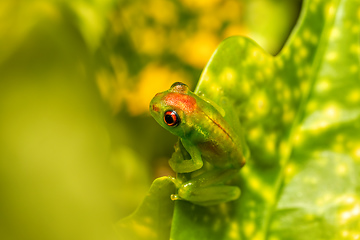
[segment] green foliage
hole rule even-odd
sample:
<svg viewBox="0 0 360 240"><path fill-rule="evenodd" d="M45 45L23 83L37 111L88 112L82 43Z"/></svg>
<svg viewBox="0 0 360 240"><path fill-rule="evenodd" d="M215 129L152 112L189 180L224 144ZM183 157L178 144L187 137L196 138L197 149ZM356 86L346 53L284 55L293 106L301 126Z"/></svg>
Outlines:
<svg viewBox="0 0 360 240"><path fill-rule="evenodd" d="M114 220L128 216L138 205L155 177L172 174L166 160L171 153L175 137L162 130L151 117L146 115L150 98L163 86L167 87L174 81L187 81L191 86L212 53L223 38L236 34L246 34L254 37L267 49L277 52L285 39L297 16L300 0L276 2L272 0L217 0L207 1L167 0L74 0L70 1L54 0L1 0L0 5L0 186L1 191L0 208L0 239L117 239L113 226ZM257 23L254 19L263 21L253 11L265 18L267 25ZM170 207L162 210L164 215L173 216ZM162 231L165 238L170 235L169 228L154 231ZM164 190L164 200L159 200L162 207L168 196ZM157 199L158 193L150 193ZM193 3L198 6L194 10Z"/></svg>
<svg viewBox="0 0 360 240"><path fill-rule="evenodd" d="M116 227L118 231L123 239L133 239L139 237L149 240L154 239L169 239L172 216L173 214L174 202L170 200L169 195L175 192L175 187L172 181L167 177L160 177L155 180L152 185L148 194L145 199L143 204L130 216L118 222Z"/></svg>
<svg viewBox="0 0 360 240"><path fill-rule="evenodd" d="M360 0L309 1L305 1L299 22L288 42L278 56L274 57L264 51L250 40L240 37L229 38L220 45L205 69L196 90L200 94L219 103L222 94L232 99L239 115L252 156L235 181L241 188L242 194L239 200L229 203L211 207L200 207L184 201L176 201L170 235L172 239L310 239L358 239L360 235L360 86ZM152 221L160 224L163 220L155 212L159 211L158 204L154 207L147 202L148 197L144 202L148 218L149 212L154 212ZM133 215L133 224L143 224L140 220L142 211ZM162 239L167 239L166 234L161 233ZM171 211L167 208L163 211Z"/></svg>

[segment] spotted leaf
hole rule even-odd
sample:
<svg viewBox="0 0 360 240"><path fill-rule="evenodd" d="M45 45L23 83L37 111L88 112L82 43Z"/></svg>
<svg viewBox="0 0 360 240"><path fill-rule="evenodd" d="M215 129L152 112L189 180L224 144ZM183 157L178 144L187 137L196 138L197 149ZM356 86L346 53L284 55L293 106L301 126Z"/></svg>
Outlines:
<svg viewBox="0 0 360 240"><path fill-rule="evenodd" d="M292 239L360 239L360 0L309 0L304 2L303 9L297 26L280 54L274 57L270 55L249 39L238 37L229 38L220 45L205 68L195 92L221 105L226 97L232 110L238 114L251 153L251 157L236 180L242 191L240 199L234 202L206 208L197 206L185 201L176 202L171 235L171 239L250 239L258 240L267 239L275 240Z"/></svg>

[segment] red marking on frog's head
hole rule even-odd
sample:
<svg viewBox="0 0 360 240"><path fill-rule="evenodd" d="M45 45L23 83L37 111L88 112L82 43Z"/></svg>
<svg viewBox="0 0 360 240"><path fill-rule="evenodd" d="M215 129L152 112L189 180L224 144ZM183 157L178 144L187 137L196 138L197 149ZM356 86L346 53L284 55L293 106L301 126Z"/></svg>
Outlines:
<svg viewBox="0 0 360 240"><path fill-rule="evenodd" d="M194 97L184 94L172 92L170 92L164 96L162 100L164 101L165 105L173 107L181 110L186 113L189 113L194 111L196 107L196 100Z"/></svg>

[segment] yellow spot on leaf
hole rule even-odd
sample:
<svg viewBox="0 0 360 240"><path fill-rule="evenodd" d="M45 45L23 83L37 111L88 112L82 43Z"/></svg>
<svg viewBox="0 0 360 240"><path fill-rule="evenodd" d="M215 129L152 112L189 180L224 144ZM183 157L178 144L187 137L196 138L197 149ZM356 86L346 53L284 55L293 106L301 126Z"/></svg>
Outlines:
<svg viewBox="0 0 360 240"><path fill-rule="evenodd" d="M230 238L236 240L234 239L239 239L240 236L239 235L240 230L239 229L238 223L234 221L235 222L231 222L230 227L229 236Z"/></svg>
<svg viewBox="0 0 360 240"><path fill-rule="evenodd" d="M338 115L338 111L337 107L333 106L328 107L325 111L326 115L330 118L336 118Z"/></svg>
<svg viewBox="0 0 360 240"><path fill-rule="evenodd" d="M259 189L261 185L260 180L255 177L250 178L252 179L248 179L250 187L255 190Z"/></svg>
<svg viewBox="0 0 360 240"><path fill-rule="evenodd" d="M332 4L328 4L325 9L325 12L328 18L329 16L329 18L333 17L336 11L336 9L334 5Z"/></svg>
<svg viewBox="0 0 360 240"><path fill-rule="evenodd" d="M348 169L347 165L343 164L338 164L340 165L336 166L336 173L341 176L346 175L348 171Z"/></svg>
<svg viewBox="0 0 360 240"><path fill-rule="evenodd" d="M231 68L225 68L222 72L220 76L221 81L225 82L224 83L224 85L228 85L231 86L234 82L235 79L236 81L236 72Z"/></svg>
<svg viewBox="0 0 360 240"><path fill-rule="evenodd" d="M312 214L306 214L305 217L306 220L309 221L313 221L315 218L316 217Z"/></svg>
<svg viewBox="0 0 360 240"><path fill-rule="evenodd" d="M246 80L245 79L242 83L241 88L240 90L243 95L246 95L250 94L252 89L251 90L251 86L250 81Z"/></svg>
<svg viewBox="0 0 360 240"><path fill-rule="evenodd" d="M303 92L307 92L309 88L309 82L303 81L302 83L301 81L300 87Z"/></svg>
<svg viewBox="0 0 360 240"><path fill-rule="evenodd" d="M294 45L297 49L298 48L301 46L302 42L300 37L296 37L294 40Z"/></svg>
<svg viewBox="0 0 360 240"><path fill-rule="evenodd" d="M308 56L308 49L304 47L302 47L299 52L299 55L303 58L304 58Z"/></svg>
<svg viewBox="0 0 360 240"><path fill-rule="evenodd" d="M318 84L317 83L315 87L317 91L321 92L329 89L330 84L328 79L323 79L321 80L320 80Z"/></svg>
<svg viewBox="0 0 360 240"><path fill-rule="evenodd" d="M241 174L245 176L251 175L251 173L247 164L245 164L245 165L241 170Z"/></svg>
<svg viewBox="0 0 360 240"><path fill-rule="evenodd" d="M306 107L306 109L308 112L312 112L318 108L318 102L316 101L310 101Z"/></svg>
<svg viewBox="0 0 360 240"><path fill-rule="evenodd" d="M285 48L281 51L281 55L285 57L283 58L287 58L286 59L290 57L290 53L291 53L289 48L287 47Z"/></svg>
<svg viewBox="0 0 360 240"><path fill-rule="evenodd" d="M274 195L274 190L271 188L267 186L262 186L261 189L261 194L265 201L269 204L273 204L275 200Z"/></svg>
<svg viewBox="0 0 360 240"><path fill-rule="evenodd" d="M245 236L250 237L252 236L250 235L253 235L256 228L256 227L254 223L255 222L246 222L243 224L244 232Z"/></svg>
<svg viewBox="0 0 360 240"><path fill-rule="evenodd" d="M302 135L298 130L298 132L294 134L293 141L295 145L298 145L302 142L303 138L302 140Z"/></svg>
<svg viewBox="0 0 360 240"><path fill-rule="evenodd" d="M258 49L254 48L252 51L252 55L257 62L263 62L264 60L264 56Z"/></svg>
<svg viewBox="0 0 360 240"><path fill-rule="evenodd" d="M287 141L282 141L280 145L280 152L281 156L288 156L288 153L289 155L291 149Z"/></svg>
<svg viewBox="0 0 360 240"><path fill-rule="evenodd" d="M348 101L356 103L357 102L360 100L360 91L358 90L354 90L352 91L348 94L347 99Z"/></svg>
<svg viewBox="0 0 360 240"><path fill-rule="evenodd" d="M272 68L268 67L267 67L264 72L265 72L266 77L267 76L270 76L274 73L273 72Z"/></svg>
<svg viewBox="0 0 360 240"><path fill-rule="evenodd" d="M251 239L256 240L261 240L265 239L264 233L265 234L264 232L258 231L254 237Z"/></svg>
<svg viewBox="0 0 360 240"><path fill-rule="evenodd" d="M335 52L329 52L326 56L325 58L329 61L332 61L337 59L337 53Z"/></svg>
<svg viewBox="0 0 360 240"><path fill-rule="evenodd" d="M220 93L218 92L222 89L221 88L220 86L216 84L212 84L210 88L211 92L214 94Z"/></svg>
<svg viewBox="0 0 360 240"><path fill-rule="evenodd" d="M284 90L283 89L284 99L285 101L289 101L291 98L292 94L290 90L288 89Z"/></svg>
<svg viewBox="0 0 360 240"><path fill-rule="evenodd" d="M276 149L275 150L276 145L275 147L275 142L272 138L271 140L266 140L266 142L265 147L268 153L274 154Z"/></svg>
<svg viewBox="0 0 360 240"><path fill-rule="evenodd" d="M311 1L310 6L309 8L311 12L315 12L317 8L317 3L316 5L315 1Z"/></svg>
<svg viewBox="0 0 360 240"><path fill-rule="evenodd" d="M355 158L359 161L360 159L360 146L359 146L357 147L356 147L353 153Z"/></svg>
<svg viewBox="0 0 360 240"><path fill-rule="evenodd" d="M153 229L149 227L138 223L134 221L133 222L132 226L134 230L134 232L135 232L141 237L143 238L156 239L158 235Z"/></svg>
<svg viewBox="0 0 360 240"><path fill-rule="evenodd" d="M330 35L330 39L336 39L340 36L340 32L337 28L333 28L331 31Z"/></svg>
<svg viewBox="0 0 360 240"><path fill-rule="evenodd" d="M285 174L287 178L291 178L296 172L296 166L294 164L290 163L286 166L285 170Z"/></svg>
<svg viewBox="0 0 360 240"><path fill-rule="evenodd" d="M311 36L311 31L309 29L305 29L303 33L303 36L305 40L310 40Z"/></svg>
<svg viewBox="0 0 360 240"><path fill-rule="evenodd" d="M268 112L269 108L269 106L268 99L266 93L262 92L257 94L256 94L252 100L255 108L254 111L259 115L264 115Z"/></svg>
<svg viewBox="0 0 360 240"><path fill-rule="evenodd" d="M334 151L335 151L339 153L344 151L344 145L342 143L338 143L336 144L335 144L332 146Z"/></svg>
<svg viewBox="0 0 360 240"><path fill-rule="evenodd" d="M283 115L282 120L286 123L290 123L295 118L295 114L294 111L288 111L290 110L286 111Z"/></svg>
<svg viewBox="0 0 360 240"><path fill-rule="evenodd" d="M360 205L356 204L353 208L346 211L344 211L340 214L341 222L346 222L350 220L352 218L357 218L359 216L360 212Z"/></svg>

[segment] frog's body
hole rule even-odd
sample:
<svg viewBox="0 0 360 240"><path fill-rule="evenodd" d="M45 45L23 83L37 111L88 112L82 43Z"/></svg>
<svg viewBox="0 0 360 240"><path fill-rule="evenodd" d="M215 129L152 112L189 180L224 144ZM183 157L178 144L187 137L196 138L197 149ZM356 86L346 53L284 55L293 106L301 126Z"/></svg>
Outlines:
<svg viewBox="0 0 360 240"><path fill-rule="evenodd" d="M150 104L150 110L152 115L159 124L174 134L179 136L179 140L175 146L175 151L169 162L174 171L179 174L198 172L197 176L189 179L184 178L179 180L175 180L179 193L171 198L175 199L184 199L200 205L209 205L232 200L238 198L240 191L238 187L223 185L224 181L232 178L245 163L244 148L244 143L240 137L236 132L229 119L224 118L218 106L215 106L208 101L190 91L186 85L181 83L174 83L169 90L158 94L154 97ZM204 161L210 163L210 168L207 164L204 168Z"/></svg>

